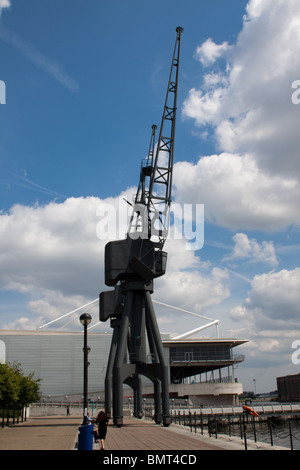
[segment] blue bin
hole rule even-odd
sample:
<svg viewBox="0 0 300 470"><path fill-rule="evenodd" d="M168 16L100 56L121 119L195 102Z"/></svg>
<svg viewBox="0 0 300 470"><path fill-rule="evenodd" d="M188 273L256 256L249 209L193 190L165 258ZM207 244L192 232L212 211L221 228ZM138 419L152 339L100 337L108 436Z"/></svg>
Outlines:
<svg viewBox="0 0 300 470"><path fill-rule="evenodd" d="M93 450L93 424L89 424L87 425L83 425L79 427L78 444L78 450Z"/></svg>

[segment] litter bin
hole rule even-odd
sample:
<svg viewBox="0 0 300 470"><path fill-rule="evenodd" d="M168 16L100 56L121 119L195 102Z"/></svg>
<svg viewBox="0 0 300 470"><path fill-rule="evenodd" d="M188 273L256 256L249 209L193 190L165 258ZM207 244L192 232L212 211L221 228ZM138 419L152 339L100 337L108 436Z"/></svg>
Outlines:
<svg viewBox="0 0 300 470"><path fill-rule="evenodd" d="M87 425L83 425L79 427L78 444L78 450L93 450L93 424L89 424Z"/></svg>

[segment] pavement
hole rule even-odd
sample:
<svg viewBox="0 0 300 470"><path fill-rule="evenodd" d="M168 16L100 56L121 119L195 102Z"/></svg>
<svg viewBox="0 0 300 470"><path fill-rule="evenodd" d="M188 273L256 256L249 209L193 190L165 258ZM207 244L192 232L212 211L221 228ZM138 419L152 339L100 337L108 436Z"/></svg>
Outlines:
<svg viewBox="0 0 300 470"><path fill-rule="evenodd" d="M241 439L218 435L218 439L201 434L200 430L196 433L188 428L172 424L169 428L156 424L150 420L133 418L125 415L123 426L117 427L112 424L109 425L105 442L105 451L166 451L171 450L175 451L232 450L245 450ZM31 417L25 422L5 427L0 429L0 451L29 450L35 451L39 450L56 451L60 450L67 451L77 449L78 430L82 420L81 416L49 416L45 417ZM266 446L248 442L248 450L266 450ZM99 456L100 444L94 442L94 448ZM280 450L269 446L269 450Z"/></svg>
<svg viewBox="0 0 300 470"><path fill-rule="evenodd" d="M50 416L45 417L35 417L29 418L22 423L11 425L8 427L0 428L0 450L70 450L74 448L75 440L77 440L78 430L83 417Z"/></svg>
<svg viewBox="0 0 300 470"><path fill-rule="evenodd" d="M185 450L221 450L225 449L212 439L209 441L200 439L200 435L197 436L189 432L184 432L172 426L166 427L156 424L152 421L143 419L138 419L130 417L124 417L124 424L120 428L113 425L108 425L107 435L105 441L105 450L144 450L148 451Z"/></svg>
<svg viewBox="0 0 300 470"><path fill-rule="evenodd" d="M130 417L124 417L124 423L122 427L117 427L112 424L108 425L108 430L105 445L105 450L219 450L223 448L212 440L209 442L202 442L199 438L192 436L188 433L179 433L171 429L171 427L164 427L147 420L141 420ZM0 429L0 450L73 450L77 448L78 430L83 417L49 416L47 417L36 417L28 418L26 422L12 425ZM94 450L100 450L99 443L94 443Z"/></svg>

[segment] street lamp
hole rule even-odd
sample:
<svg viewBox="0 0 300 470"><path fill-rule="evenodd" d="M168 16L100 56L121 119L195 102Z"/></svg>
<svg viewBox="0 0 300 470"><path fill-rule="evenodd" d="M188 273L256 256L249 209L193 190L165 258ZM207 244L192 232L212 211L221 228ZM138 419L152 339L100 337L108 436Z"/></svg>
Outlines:
<svg viewBox="0 0 300 470"><path fill-rule="evenodd" d="M88 423L87 413L88 399L88 351L89 349L87 345L87 328L90 323L92 319L92 317L87 313L83 313L80 317L79 319L84 328L84 349L83 347L84 355L84 368L83 366L84 372L83 378L84 398L84 408L83 425L87 425Z"/></svg>
<svg viewBox="0 0 300 470"><path fill-rule="evenodd" d="M256 400L256 379L253 379L254 389L254 397Z"/></svg>

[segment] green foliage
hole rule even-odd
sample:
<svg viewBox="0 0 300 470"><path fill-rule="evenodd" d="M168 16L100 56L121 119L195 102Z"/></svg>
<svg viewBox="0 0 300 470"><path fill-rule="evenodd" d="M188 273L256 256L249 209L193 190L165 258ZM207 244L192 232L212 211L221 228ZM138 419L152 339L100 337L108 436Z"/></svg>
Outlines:
<svg viewBox="0 0 300 470"><path fill-rule="evenodd" d="M0 364L0 408L7 408L15 406L15 405L24 406L39 400L39 379L33 379L33 373L28 376L24 376L19 364L15 363L13 365L7 364Z"/></svg>

